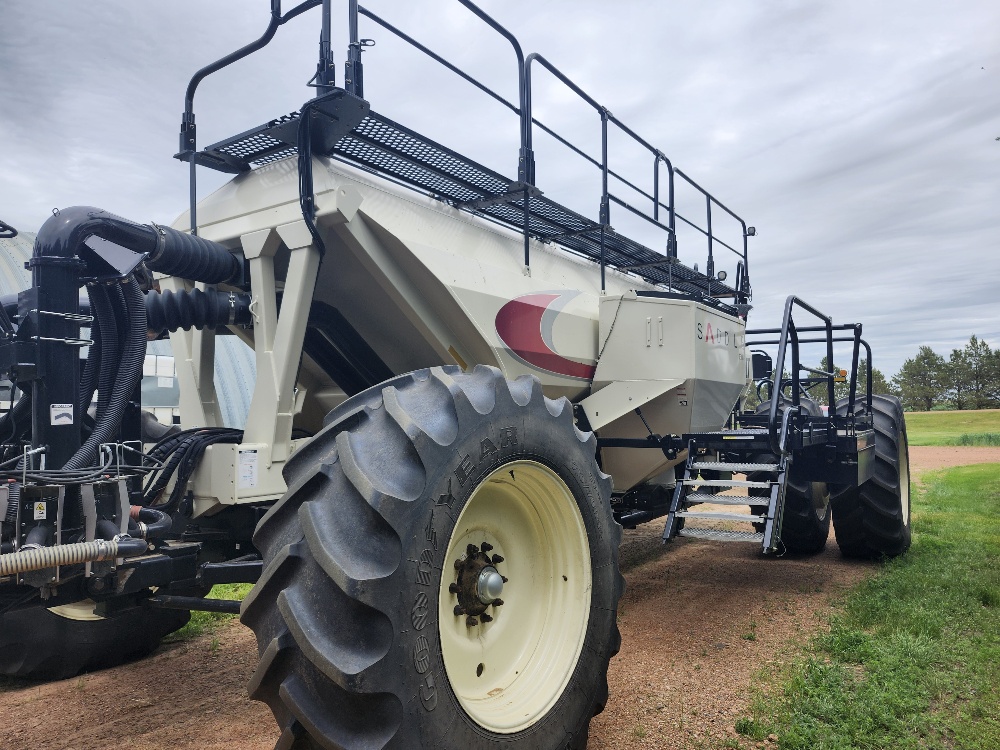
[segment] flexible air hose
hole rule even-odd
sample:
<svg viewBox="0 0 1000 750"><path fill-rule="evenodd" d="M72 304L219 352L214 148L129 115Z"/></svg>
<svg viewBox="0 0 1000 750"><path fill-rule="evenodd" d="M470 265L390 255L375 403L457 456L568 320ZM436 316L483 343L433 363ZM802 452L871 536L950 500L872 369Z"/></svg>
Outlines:
<svg viewBox="0 0 1000 750"><path fill-rule="evenodd" d="M148 549L146 542L136 539L125 538L115 541L97 540L90 542L67 544L21 551L0 555L0 576L9 576L53 567L100 561L123 557L133 557L145 553Z"/></svg>
<svg viewBox="0 0 1000 750"><path fill-rule="evenodd" d="M145 303L148 329L157 334L167 331L211 328L233 324L245 325L251 322L249 307L251 299L249 294L237 294L210 289L206 291L197 290L173 292L167 291L158 293L153 291L145 293Z"/></svg>
<svg viewBox="0 0 1000 750"><path fill-rule="evenodd" d="M156 227L162 239L160 245L151 254L145 263L149 269L173 276L209 283L223 283L237 278L242 271L240 261L220 244L167 227Z"/></svg>
<svg viewBox="0 0 1000 750"><path fill-rule="evenodd" d="M131 277L121 287L124 294L127 330L122 359L106 411L98 416L98 421L87 440L62 468L66 470L77 469L90 465L95 458L97 449L101 444L109 442L119 428L132 393L140 381L146 349L146 337L147 327L145 307L141 291L135 279Z"/></svg>

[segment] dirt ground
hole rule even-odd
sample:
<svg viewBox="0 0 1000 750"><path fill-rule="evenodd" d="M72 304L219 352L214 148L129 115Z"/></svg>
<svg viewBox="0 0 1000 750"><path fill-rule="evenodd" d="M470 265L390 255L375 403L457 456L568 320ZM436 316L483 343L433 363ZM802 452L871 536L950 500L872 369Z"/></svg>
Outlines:
<svg viewBox="0 0 1000 750"><path fill-rule="evenodd" d="M619 614L624 646L610 668L611 702L592 724L590 750L631 750L641 748L716 748L735 735L734 723L747 712L750 686L759 670L794 653L807 635L821 627L837 595L875 570L873 565L842 560L832 540L826 552L816 557L764 559L754 545L730 545L683 539L664 548L659 542L662 522L626 532L621 551L627 586ZM251 633L235 621L197 639L163 646L153 657L133 665L52 684L0 684L0 750L271 750L277 733L266 707L248 700L245 685L256 663L256 647ZM911 447L911 466L915 477L928 470L973 463L1000 462L1000 448Z"/></svg>

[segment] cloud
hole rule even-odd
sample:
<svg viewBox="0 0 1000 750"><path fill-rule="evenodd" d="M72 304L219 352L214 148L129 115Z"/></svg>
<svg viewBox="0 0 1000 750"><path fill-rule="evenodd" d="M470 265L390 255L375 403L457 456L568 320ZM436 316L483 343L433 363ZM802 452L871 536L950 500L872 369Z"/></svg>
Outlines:
<svg viewBox="0 0 1000 750"><path fill-rule="evenodd" d="M843 322L863 321L879 367L891 373L923 343L945 354L975 333L1000 346L1000 262L997 176L1000 172L1000 128L995 105L1000 75L1000 5L984 0L956 5L935 0L817 3L788 0L655 3L637 2L482 0L482 6L516 34L526 52L539 51L761 232L750 244L756 308L751 324L775 325L786 294L796 293ZM100 0L84 4L39 0L0 5L0 218L31 231L57 206L93 204L139 220L171 221L187 204L186 166L173 160L184 90L193 70L258 36L266 22L266 1L228 0L152 3ZM361 34L378 42L365 53L366 92L376 110L512 176L516 165L517 119L449 73L427 66L365 18ZM319 15L313 11L283 27L271 49L204 82L195 102L202 145L297 108L312 92L303 85L314 70ZM366 5L478 77L504 97L516 99L514 56L508 44L455 2L370 0ZM540 188L593 215L598 205L596 170L538 136ZM599 118L539 71L535 99L540 117L597 155ZM621 175L651 185L649 154L612 140ZM704 245L684 237L680 255L704 268ZM223 177L201 170L200 195L217 187ZM334 47L342 57L346 34L338 19ZM701 210L694 194L678 196L686 211Z"/></svg>

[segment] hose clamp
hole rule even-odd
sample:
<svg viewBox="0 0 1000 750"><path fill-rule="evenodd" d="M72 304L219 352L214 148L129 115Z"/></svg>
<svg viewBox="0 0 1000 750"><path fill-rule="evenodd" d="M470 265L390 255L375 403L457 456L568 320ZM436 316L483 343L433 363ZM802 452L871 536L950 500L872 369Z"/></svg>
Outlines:
<svg viewBox="0 0 1000 750"><path fill-rule="evenodd" d="M166 232L163 227L160 226L154 222L150 222L150 225L153 229L156 236L156 248L149 254L149 259L154 261L160 258L165 250L166 236Z"/></svg>

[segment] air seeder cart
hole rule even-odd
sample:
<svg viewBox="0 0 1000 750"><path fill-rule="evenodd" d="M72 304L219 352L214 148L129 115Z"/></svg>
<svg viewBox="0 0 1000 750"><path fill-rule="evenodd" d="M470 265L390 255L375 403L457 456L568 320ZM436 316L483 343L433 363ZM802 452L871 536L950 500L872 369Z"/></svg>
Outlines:
<svg viewBox="0 0 1000 750"><path fill-rule="evenodd" d="M275 0L261 39L199 71L188 85L178 158L190 166L192 204L173 227L138 224L93 207L60 210L40 229L31 262L32 285L0 311L0 369L23 394L2 420L0 602L0 668L8 675L55 679L145 654L197 608L238 612L259 639L260 663L248 690L275 713L281 748L583 748L590 720L607 702L606 666L620 645L615 614L624 583L617 566L621 529L665 517L664 540L679 536L755 543L764 553L815 552L825 545L832 515L840 548L850 555L902 554L909 544L907 453L900 403L857 387L861 327L838 325L796 297L789 297L780 329L746 330L751 294L746 223L538 53L524 56L515 36L468 0L460 3L511 45L519 99L512 103L370 10L348 3L350 43L342 88L335 83L329 0L308 0L286 12ZM515 169L503 175L380 114L363 96L360 21L427 54L511 112L520 144ZM285 22L319 7L323 23L315 95L298 111L199 149L192 101L201 79L265 46ZM565 207L536 184L533 139L540 132L596 169L601 187L592 217ZM256 352L257 376L249 415L242 430L223 428L211 370L218 335L237 335ZM594 110L603 148L593 157L532 115L532 78L544 70ZM144 421L137 396L148 332L172 340L181 392L179 427ZM615 169L608 132L645 152L651 169L643 185ZM847 397L835 399L834 348L839 341L854 345ZM197 168L230 172L234 179L199 204L194 200ZM256 582L243 604L202 598L215 582ZM645 244L614 228L613 220L635 219L663 239ZM821 342L827 369L805 367L799 346ZM705 212L682 216L674 191L696 195ZM764 402L752 413L742 407L755 381ZM679 247L682 227L697 233L703 243ZM707 250L703 272L681 260ZM824 412L809 395L819 388L832 408ZM775 364L750 346L776 346ZM720 227L728 221L739 241L724 241Z"/></svg>

